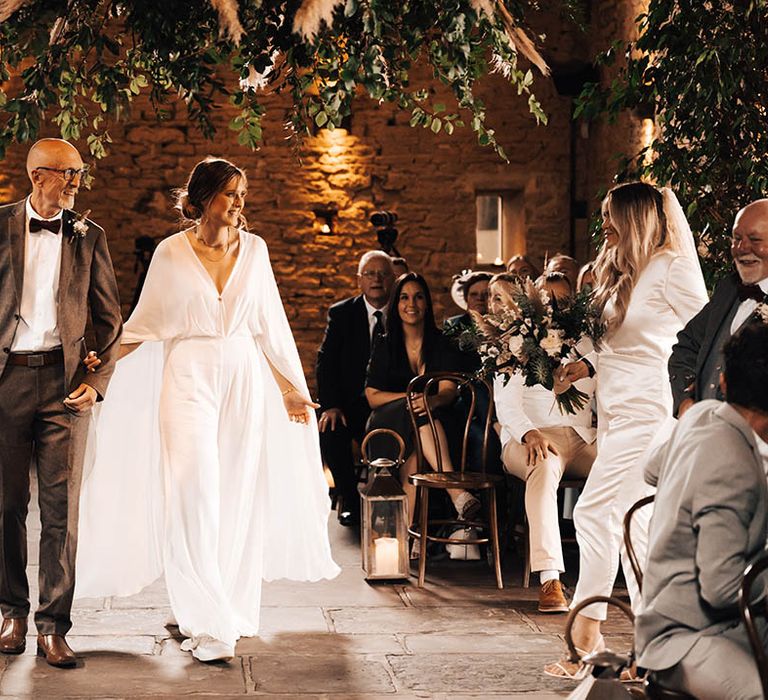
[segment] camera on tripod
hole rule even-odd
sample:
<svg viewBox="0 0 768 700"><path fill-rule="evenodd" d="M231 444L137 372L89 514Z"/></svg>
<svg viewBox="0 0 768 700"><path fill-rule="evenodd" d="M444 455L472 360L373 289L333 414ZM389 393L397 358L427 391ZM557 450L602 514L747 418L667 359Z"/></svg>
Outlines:
<svg viewBox="0 0 768 700"><path fill-rule="evenodd" d="M395 246L398 235L398 229L393 225L397 222L398 216L396 212L383 210L375 212L370 216L370 223L376 228L377 238L381 249L392 257L402 257Z"/></svg>

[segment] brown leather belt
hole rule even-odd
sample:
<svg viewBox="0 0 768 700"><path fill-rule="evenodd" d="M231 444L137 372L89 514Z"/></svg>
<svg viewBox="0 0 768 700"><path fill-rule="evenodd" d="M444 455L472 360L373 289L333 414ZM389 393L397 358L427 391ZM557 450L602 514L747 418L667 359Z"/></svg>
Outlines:
<svg viewBox="0 0 768 700"><path fill-rule="evenodd" d="M40 367L61 364L64 362L64 356L61 348L57 348L52 350L33 353L11 353L8 357L7 364L16 366L35 367Z"/></svg>

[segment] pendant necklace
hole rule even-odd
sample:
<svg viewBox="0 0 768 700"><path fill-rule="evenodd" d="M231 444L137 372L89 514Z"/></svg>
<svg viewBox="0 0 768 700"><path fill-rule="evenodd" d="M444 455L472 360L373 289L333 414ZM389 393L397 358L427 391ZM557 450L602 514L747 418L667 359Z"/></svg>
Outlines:
<svg viewBox="0 0 768 700"><path fill-rule="evenodd" d="M228 233L228 239L222 256L217 259L213 259L204 254L203 251L200 251L203 257L210 262L218 263L224 259L228 255L231 245L232 239L229 235L229 230ZM208 244L200 234L199 225L195 226L195 237L202 246L216 250L225 246L217 246Z"/></svg>

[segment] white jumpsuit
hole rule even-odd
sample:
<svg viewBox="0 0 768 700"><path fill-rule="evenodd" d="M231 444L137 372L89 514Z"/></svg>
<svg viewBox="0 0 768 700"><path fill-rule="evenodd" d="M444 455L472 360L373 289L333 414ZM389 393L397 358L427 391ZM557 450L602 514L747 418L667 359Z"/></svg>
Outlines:
<svg viewBox="0 0 768 700"><path fill-rule="evenodd" d="M93 465L87 469L82 492L77 583L77 596L131 595L164 573L171 606L183 634L193 637L208 635L233 646L238 637L255 635L258 630L262 579L314 580L334 577L339 571L331 556L327 532L329 501L321 464L315 419L305 426L289 422L279 390L264 356L301 391L307 391L299 358L269 262L266 244L260 237L241 230L239 255L221 295L182 232L161 242L155 252L137 308L126 323L122 343L144 342L143 346L119 362L96 425Z"/></svg>
<svg viewBox="0 0 768 700"><path fill-rule="evenodd" d="M671 430L672 400L667 364L677 334L708 300L699 263L667 249L653 256L635 283L624 321L603 343L596 360L597 440L597 456L574 512L574 521L580 553L580 574L572 605L592 596L610 595L618 571L620 552L633 608L639 611L639 593L622 547L622 527L624 515L633 503L651 491L644 481L641 459L648 448ZM645 508L633 519L632 540L640 562L644 562L650 508ZM583 615L605 620L605 605L594 605L583 610ZM608 302L603 316L610 318L614 307Z"/></svg>

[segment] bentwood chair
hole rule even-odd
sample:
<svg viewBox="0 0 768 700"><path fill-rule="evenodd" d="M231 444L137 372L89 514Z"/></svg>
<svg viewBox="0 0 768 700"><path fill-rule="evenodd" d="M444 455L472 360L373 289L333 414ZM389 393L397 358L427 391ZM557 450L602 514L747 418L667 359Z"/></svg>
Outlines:
<svg viewBox="0 0 768 700"><path fill-rule="evenodd" d="M741 616L748 634L749 639L761 681L764 698L768 698L768 660L762 638L756 623L756 618L760 617L765 620L768 611L766 607L767 603L765 595L754 596L755 583L759 578L765 594L765 580L761 576L768 568L768 555L764 555L747 567L742 582L739 593L739 605Z"/></svg>
<svg viewBox="0 0 768 700"><path fill-rule="evenodd" d="M653 503L655 499L655 495L650 495L640 499L631 506L625 515L623 522L623 540L629 561L638 586L638 590L642 593L643 572L632 542L631 535L631 526L633 517L637 511L644 507Z"/></svg>
<svg viewBox="0 0 768 700"><path fill-rule="evenodd" d="M631 506L625 515L623 523L623 540L625 549L640 592L642 591L643 571L632 542L631 529L633 517L638 510L654 503L655 498L652 494L640 499ZM659 683L654 674L649 672L644 683L645 696L653 700L696 700L685 692L675 690L665 687Z"/></svg>
<svg viewBox="0 0 768 700"><path fill-rule="evenodd" d="M406 401L414 433L414 441L417 459L417 473L410 475L409 480L416 488L418 523L409 528L409 534L420 541L418 587L424 587L428 541L462 545L485 544L490 546L498 589L503 588L501 568L496 497L496 485L504 479L500 475L486 474L486 463L492 410L486 413L483 432L481 464L468 464L467 449L471 423L477 407L477 385L482 382L492 398L492 388L488 383L457 372L436 372L417 376L409 384L406 394ZM437 462L435 470L425 460L420 428L427 426L436 446L443 444L436 427L436 421L427 399L442 380L454 383L459 391L466 392L469 398L469 409L463 422L460 463L457 471L444 471L440 451L437 449ZM461 520L457 518L429 519L429 503L430 491L434 490L461 489L470 491L487 492L489 524L476 520ZM430 533L436 530L435 526L457 526L483 528L487 535L467 539ZM415 402L418 397L422 397L426 412L419 414L415 409Z"/></svg>

